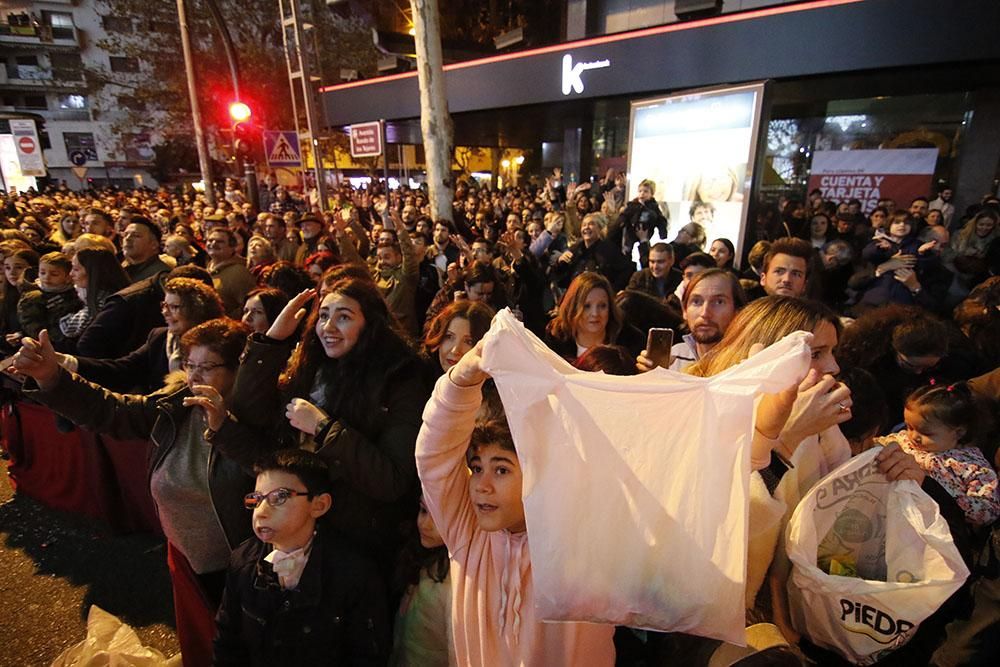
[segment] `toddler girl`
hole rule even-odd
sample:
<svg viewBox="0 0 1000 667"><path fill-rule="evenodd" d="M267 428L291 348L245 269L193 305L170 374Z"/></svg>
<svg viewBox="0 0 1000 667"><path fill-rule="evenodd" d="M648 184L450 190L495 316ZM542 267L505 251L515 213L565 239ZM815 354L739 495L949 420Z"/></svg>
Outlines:
<svg viewBox="0 0 1000 667"><path fill-rule="evenodd" d="M912 393L907 399L904 411L906 430L876 440L884 446L895 441L905 451L913 456L919 465L952 496L965 513L967 520L974 525L990 525L1000 516L1000 497L997 474L975 443L977 434L977 416L970 390L965 383L944 386L940 384L924 386Z"/></svg>

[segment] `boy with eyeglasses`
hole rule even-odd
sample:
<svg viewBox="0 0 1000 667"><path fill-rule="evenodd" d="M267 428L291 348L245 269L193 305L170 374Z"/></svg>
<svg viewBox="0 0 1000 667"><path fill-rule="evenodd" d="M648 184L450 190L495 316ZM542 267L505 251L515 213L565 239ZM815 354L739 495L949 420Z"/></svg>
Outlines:
<svg viewBox="0 0 1000 667"><path fill-rule="evenodd" d="M255 536L233 551L223 599L217 618L218 633L214 642L214 665L335 664L367 665L384 664L389 650L385 592L373 564L342 545L328 528L316 522L330 509L329 470L322 458L302 450L281 450L254 468L257 475L255 491L245 497L245 506L252 511Z"/></svg>

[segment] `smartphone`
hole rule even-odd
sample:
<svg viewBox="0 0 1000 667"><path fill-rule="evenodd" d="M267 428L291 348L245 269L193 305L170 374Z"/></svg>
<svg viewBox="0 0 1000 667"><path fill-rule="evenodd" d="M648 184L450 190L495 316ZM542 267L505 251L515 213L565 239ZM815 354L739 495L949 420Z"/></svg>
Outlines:
<svg viewBox="0 0 1000 667"><path fill-rule="evenodd" d="M669 368L671 361L671 349L673 345L674 331L669 328L651 328L648 332L646 351L648 357L657 365L664 368Z"/></svg>

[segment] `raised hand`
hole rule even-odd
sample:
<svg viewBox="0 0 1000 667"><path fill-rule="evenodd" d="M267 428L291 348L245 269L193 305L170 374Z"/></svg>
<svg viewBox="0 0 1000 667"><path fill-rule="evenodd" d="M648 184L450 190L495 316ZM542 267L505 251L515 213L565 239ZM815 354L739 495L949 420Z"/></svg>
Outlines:
<svg viewBox="0 0 1000 667"><path fill-rule="evenodd" d="M42 329L37 340L30 337L21 338L21 348L14 356L13 368L19 373L34 379L42 390L52 389L57 382L60 370L57 354L50 341L47 329Z"/></svg>
<svg viewBox="0 0 1000 667"><path fill-rule="evenodd" d="M306 306L316 293L315 289L305 289L289 301L267 331L267 336L275 340L285 340L294 334L300 322L307 312Z"/></svg>
<svg viewBox="0 0 1000 667"><path fill-rule="evenodd" d="M186 407L201 407L205 413L208 428L213 431L220 430L227 416L227 411L223 397L216 389L209 385L198 384L192 386L191 391L196 395L183 398L182 404Z"/></svg>
<svg viewBox="0 0 1000 667"><path fill-rule="evenodd" d="M482 370L482 352L484 345L484 341L480 340L473 348L466 352L456 365L449 370L449 377L456 385L463 386L475 386L485 381L489 376Z"/></svg>
<svg viewBox="0 0 1000 667"><path fill-rule="evenodd" d="M293 398L286 407L286 416L293 427L309 435L315 436L319 430L320 423L329 417L323 410L304 399L298 398Z"/></svg>

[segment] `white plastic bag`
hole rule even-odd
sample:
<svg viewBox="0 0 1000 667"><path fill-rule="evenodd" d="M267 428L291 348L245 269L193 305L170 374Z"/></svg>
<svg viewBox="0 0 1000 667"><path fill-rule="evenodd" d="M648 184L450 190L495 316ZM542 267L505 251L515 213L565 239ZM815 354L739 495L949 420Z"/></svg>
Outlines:
<svg viewBox="0 0 1000 667"><path fill-rule="evenodd" d="M793 626L817 645L833 649L855 664L869 665L909 641L919 625L962 585L969 574L936 503L912 481L889 482L877 470L875 459L881 448L874 448L849 460L814 486L796 507L788 526L785 545L793 568L787 585ZM853 564L861 574L884 576L885 581L827 574L816 565L819 552Z"/></svg>
<svg viewBox="0 0 1000 667"><path fill-rule="evenodd" d="M143 646L134 630L115 616L103 610L96 605L92 605L88 613L86 639L62 652L53 662L51 667L180 667L182 663L180 654L167 658L157 650Z"/></svg>

